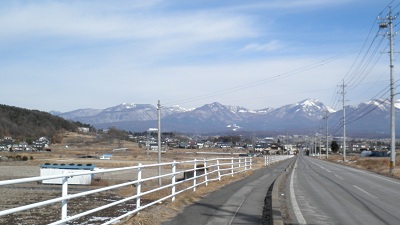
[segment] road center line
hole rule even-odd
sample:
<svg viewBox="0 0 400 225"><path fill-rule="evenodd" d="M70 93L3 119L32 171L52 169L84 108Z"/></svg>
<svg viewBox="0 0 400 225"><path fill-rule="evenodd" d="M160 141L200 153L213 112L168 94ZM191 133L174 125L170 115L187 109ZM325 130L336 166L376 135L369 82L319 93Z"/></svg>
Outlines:
<svg viewBox="0 0 400 225"><path fill-rule="evenodd" d="M292 206L294 213L299 224L307 224L301 212L299 207L295 196L293 184L294 172L297 167L297 158L296 161L292 171L290 182L290 191Z"/></svg>

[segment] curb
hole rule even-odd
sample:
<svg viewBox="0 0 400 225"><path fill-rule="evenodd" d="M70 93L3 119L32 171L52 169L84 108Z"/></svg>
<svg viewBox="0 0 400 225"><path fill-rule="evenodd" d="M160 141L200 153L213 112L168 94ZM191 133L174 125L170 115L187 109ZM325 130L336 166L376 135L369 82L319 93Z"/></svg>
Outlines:
<svg viewBox="0 0 400 225"><path fill-rule="evenodd" d="M282 172L275 181L273 185L271 200L272 200L272 224L277 225L284 225L284 222L283 222L281 209L279 197L280 196L279 192L279 188L284 180L286 175L286 172L290 171L291 171L292 168L297 159L297 156L296 158L288 167L285 171L285 172Z"/></svg>

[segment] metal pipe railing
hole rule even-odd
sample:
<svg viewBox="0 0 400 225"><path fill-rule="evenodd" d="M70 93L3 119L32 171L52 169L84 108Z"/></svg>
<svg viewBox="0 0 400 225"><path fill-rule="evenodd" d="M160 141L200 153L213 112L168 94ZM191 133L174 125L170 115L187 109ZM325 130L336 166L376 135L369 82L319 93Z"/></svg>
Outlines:
<svg viewBox="0 0 400 225"><path fill-rule="evenodd" d="M62 178L61 193L61 197L51 199L26 205L0 211L0 217L11 214L55 203L60 203L61 211L61 219L50 224L62 224L91 214L131 200L136 200L136 208L122 215L117 216L104 224L110 224L123 218L167 199L174 201L176 196L183 192L192 189L194 192L199 185L203 185L207 186L210 181L220 180L224 176L234 176L234 174L244 172L252 168L252 159L249 157L239 157L237 158L231 157L229 158L220 158L184 161L178 162L177 161L154 164L143 165L139 162L138 166L90 171L69 172L67 173L56 175L0 181L0 187L10 185ZM73 177L87 175L111 173L122 171L135 171L137 176L136 180L108 186L96 189L73 194L68 193L69 184L68 180ZM68 214L68 201L73 199L120 188L136 184L136 195L127 197L123 199L95 208L81 212L72 216ZM171 188L170 193L166 196L160 198L144 205L141 205L141 198L146 195L163 190ZM161 174L162 175L144 177L145 168L155 168L159 166L171 166L171 173ZM148 181L170 177L170 182L162 186L145 191L141 191L143 186ZM191 173L194 175L183 181L177 181L177 175L181 175L187 173ZM190 183L189 187L184 188L178 191L176 190L177 186L184 183ZM188 165L192 164L191 169L182 170L178 171L177 167ZM201 178L205 180L197 180Z"/></svg>

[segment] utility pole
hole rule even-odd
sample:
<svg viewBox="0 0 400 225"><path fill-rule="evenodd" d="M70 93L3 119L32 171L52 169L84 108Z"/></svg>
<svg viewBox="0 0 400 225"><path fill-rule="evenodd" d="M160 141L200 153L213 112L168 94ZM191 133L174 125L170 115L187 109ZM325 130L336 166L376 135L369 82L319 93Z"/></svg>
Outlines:
<svg viewBox="0 0 400 225"><path fill-rule="evenodd" d="M345 114L345 88L346 86L343 78L343 84L341 85L342 89L342 93L343 109L343 162L347 161L346 160L346 119Z"/></svg>
<svg viewBox="0 0 400 225"><path fill-rule="evenodd" d="M394 76L393 72L394 68L393 61L393 36L394 36L392 28L393 26L393 22L397 17L397 15L393 17L392 14L392 10L390 5L389 10L389 16L381 20L385 20L379 24L379 28L382 29L388 28L389 25L389 30L387 34L389 37L390 53L389 51L390 59L390 91L391 111L390 128L391 132L390 151L390 166L389 164L390 169L389 173L392 174L394 173L396 157L396 148L395 143L396 145L395 136L395 117L394 94Z"/></svg>
<svg viewBox="0 0 400 225"><path fill-rule="evenodd" d="M319 135L318 137L319 151L318 156L319 154L319 158L321 158L322 154L321 155L322 149L321 151L322 147L322 135ZM318 132L322 134L322 129L323 129L321 125L320 127L320 131Z"/></svg>
<svg viewBox="0 0 400 225"><path fill-rule="evenodd" d="M328 153L329 155L328 150L329 150L328 145L328 110L326 110L326 117L325 115L326 123L326 159L328 159Z"/></svg>
<svg viewBox="0 0 400 225"><path fill-rule="evenodd" d="M316 156L316 146L317 136L315 133L314 140L314 152L313 156Z"/></svg>
<svg viewBox="0 0 400 225"><path fill-rule="evenodd" d="M319 151L318 155L319 153L319 158L321 158L321 150L322 144L321 146L322 141L321 143L321 138L322 137L318 138L319 146Z"/></svg>
<svg viewBox="0 0 400 225"><path fill-rule="evenodd" d="M157 108L158 116L158 164L161 164L161 109L160 100L158 100ZM158 168L158 176L162 176L161 175L161 165L159 165ZM162 177L159 177L158 183L160 187L162 185L161 178Z"/></svg>

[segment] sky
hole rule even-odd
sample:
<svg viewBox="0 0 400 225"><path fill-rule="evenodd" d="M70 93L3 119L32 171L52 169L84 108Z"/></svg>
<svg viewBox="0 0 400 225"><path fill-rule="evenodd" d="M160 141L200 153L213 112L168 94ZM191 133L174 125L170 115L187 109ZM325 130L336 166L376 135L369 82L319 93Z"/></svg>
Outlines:
<svg viewBox="0 0 400 225"><path fill-rule="evenodd" d="M355 105L378 97L389 98L389 35L387 30L379 29L379 22L384 22L389 12L387 5L392 5L393 15L400 11L400 0L387 1L365 0L250 0L205 0L187 1L183 0L109 1L53 1L0 1L0 75L1 85L0 104L44 111L56 111L65 112L86 108L103 109L124 103L147 104L156 105L159 99L162 106L178 105L185 108L193 108L214 102L254 109L275 108L307 99L316 99L333 108L340 109L343 89L340 85L344 85L346 105ZM393 32L398 30L400 19L393 21ZM394 60L394 72L398 62ZM399 37L394 36L394 45Z"/></svg>

